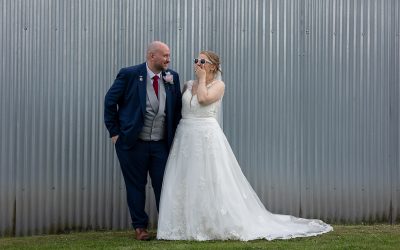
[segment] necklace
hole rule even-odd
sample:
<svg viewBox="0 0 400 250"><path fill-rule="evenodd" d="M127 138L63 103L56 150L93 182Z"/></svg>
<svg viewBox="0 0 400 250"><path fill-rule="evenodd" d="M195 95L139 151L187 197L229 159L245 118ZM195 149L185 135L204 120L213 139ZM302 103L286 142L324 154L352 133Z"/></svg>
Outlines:
<svg viewBox="0 0 400 250"><path fill-rule="evenodd" d="M215 80L212 81L208 84L206 84L206 88L208 89L212 87L210 86L213 86L215 84Z"/></svg>

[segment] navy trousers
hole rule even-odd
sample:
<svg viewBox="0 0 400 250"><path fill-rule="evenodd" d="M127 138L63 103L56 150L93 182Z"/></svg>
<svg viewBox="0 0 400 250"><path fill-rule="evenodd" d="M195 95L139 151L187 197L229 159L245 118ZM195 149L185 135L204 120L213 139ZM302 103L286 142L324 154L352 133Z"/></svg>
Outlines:
<svg viewBox="0 0 400 250"><path fill-rule="evenodd" d="M168 150L166 141L146 141L138 140L135 146L129 150L121 149L118 145L118 141L115 146L116 151L120 164L126 187L127 201L132 221L133 228L147 228L148 224L148 216L144 210L146 197L145 193L145 189L147 182L147 176L149 172L154 191L157 209L158 211L164 172L168 156Z"/></svg>

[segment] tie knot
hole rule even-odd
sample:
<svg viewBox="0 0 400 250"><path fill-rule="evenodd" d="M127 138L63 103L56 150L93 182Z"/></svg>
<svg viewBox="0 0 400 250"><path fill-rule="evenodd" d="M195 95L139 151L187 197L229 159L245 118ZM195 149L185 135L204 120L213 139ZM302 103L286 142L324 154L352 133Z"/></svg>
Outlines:
<svg viewBox="0 0 400 250"><path fill-rule="evenodd" d="M158 74L157 76L156 74L153 78L153 80L158 80L159 78Z"/></svg>

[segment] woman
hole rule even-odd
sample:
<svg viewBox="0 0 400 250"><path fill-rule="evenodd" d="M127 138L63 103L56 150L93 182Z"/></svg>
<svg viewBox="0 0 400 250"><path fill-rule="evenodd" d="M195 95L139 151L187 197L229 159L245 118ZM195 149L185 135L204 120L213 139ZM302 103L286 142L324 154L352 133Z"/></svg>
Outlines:
<svg viewBox="0 0 400 250"><path fill-rule="evenodd" d="M222 240L233 239L246 241L263 238L267 240L311 236L331 231L332 227L319 220L304 219L286 215L271 214L261 202L243 174L239 165L224 134L217 121L218 113L225 86L220 77L220 63L219 58L215 53L203 50L195 61L194 69L197 80L187 82L184 87L182 99L182 118L178 126L168 160L165 172L161 196L157 238L172 240Z"/></svg>

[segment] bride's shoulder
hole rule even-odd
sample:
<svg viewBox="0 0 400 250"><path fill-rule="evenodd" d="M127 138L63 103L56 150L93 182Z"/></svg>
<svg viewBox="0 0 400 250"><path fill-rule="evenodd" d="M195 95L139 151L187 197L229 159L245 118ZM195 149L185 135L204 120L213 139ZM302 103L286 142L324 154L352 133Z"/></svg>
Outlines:
<svg viewBox="0 0 400 250"><path fill-rule="evenodd" d="M186 81L185 84L188 86L192 86L193 85L195 80L188 80L190 81Z"/></svg>
<svg viewBox="0 0 400 250"><path fill-rule="evenodd" d="M225 83L221 80L215 80L211 87L215 87L214 86L219 89L224 89L225 87Z"/></svg>
<svg viewBox="0 0 400 250"><path fill-rule="evenodd" d="M215 84L219 85L224 87L225 85L225 83L221 80L216 80L216 83Z"/></svg>
<svg viewBox="0 0 400 250"><path fill-rule="evenodd" d="M183 93L188 89L190 90L192 88L194 81L195 80L188 80L190 81L186 81L184 84L182 93Z"/></svg>

